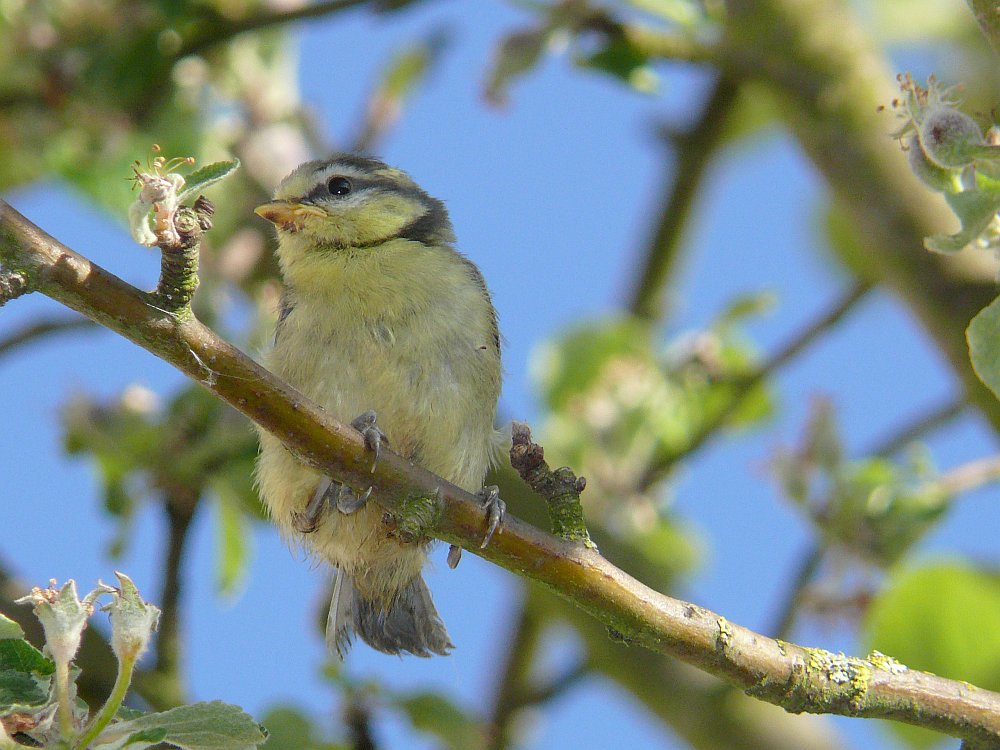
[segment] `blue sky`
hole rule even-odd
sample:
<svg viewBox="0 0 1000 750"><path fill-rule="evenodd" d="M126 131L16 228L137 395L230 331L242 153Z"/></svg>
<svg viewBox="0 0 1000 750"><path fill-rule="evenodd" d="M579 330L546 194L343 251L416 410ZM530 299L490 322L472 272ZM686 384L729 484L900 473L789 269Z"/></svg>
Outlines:
<svg viewBox="0 0 1000 750"><path fill-rule="evenodd" d="M538 415L528 372L531 352L565 326L613 311L628 289L656 209L663 159L653 131L661 123L685 124L696 112L708 78L696 69L665 69L661 95L644 97L554 57L513 89L510 106L501 111L484 105L480 90L492 48L501 32L529 19L504 4L478 4L475 18L450 1L382 20L356 13L300 27L302 95L334 141L347 137L383 59L396 47L446 23L454 33L442 65L410 106L380 155L409 172L428 192L447 201L462 250L481 267L494 295L506 341L503 411L529 421ZM766 431L725 439L684 467L675 486L677 512L702 538L705 560L682 594L750 628L767 628L785 590L783 584L809 538L804 523L778 496L763 467L776 446L799 436L813 395L832 397L850 449L860 451L912 415L949 397L953 376L908 313L886 293L870 295L840 327L779 375L780 411ZM0 432L0 467L10 507L18 509L17 535L6 534L4 558L29 585L74 577L84 587L123 568L152 599L159 580L161 520L150 508L141 517L125 560L114 564L102 553L113 529L98 511L96 478L88 465L62 456L57 410L76 390L112 396L134 381L167 395L183 381L171 368L113 334L93 332L52 341L0 362L8 427ZM793 142L776 130L724 149L711 169L688 236L692 249L678 278L674 313L664 338L706 324L736 294L767 290L777 294L776 309L749 328L765 352L827 307L848 282L824 256L818 225L824 188ZM319 676L325 654L312 622L325 573L290 553L267 525L254 531L254 560L241 597L221 602L213 591L214 518L209 507L198 516L186 570L187 654L194 697L239 703L257 715L280 700L300 704L322 715L332 698ZM357 647L348 669L405 689L436 686L469 707L487 707L515 588L507 574L467 554L457 572L448 570L438 549L428 580L458 648L448 659L394 659ZM680 747L615 685L588 679L544 709L530 734L532 747ZM136 285L152 287L160 264L154 253L132 244L119 219L94 212L58 184L44 184L7 196L14 206L71 246ZM976 530L996 527L995 490L967 496L919 550L922 557L961 552L991 559L993 545ZM977 417L968 415L930 440L936 463L946 467L995 451L996 440ZM795 641L851 652L860 648L846 629L806 626L796 633ZM0 334L58 305L30 296L0 310ZM892 742L871 723L836 719L838 729L860 746ZM406 728L390 721L377 729L387 748L409 747ZM552 643L552 661L571 657L576 646L567 637Z"/></svg>

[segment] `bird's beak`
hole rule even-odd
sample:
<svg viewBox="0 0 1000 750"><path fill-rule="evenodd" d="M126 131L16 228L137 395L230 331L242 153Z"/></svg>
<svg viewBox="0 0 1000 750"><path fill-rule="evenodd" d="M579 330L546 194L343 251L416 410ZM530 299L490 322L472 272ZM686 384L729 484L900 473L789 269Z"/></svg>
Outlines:
<svg viewBox="0 0 1000 750"><path fill-rule="evenodd" d="M321 209L313 205L283 200L276 200L260 205L254 209L256 214L274 224L280 229L292 232L300 231L303 227L304 222L310 218L321 218L326 215Z"/></svg>

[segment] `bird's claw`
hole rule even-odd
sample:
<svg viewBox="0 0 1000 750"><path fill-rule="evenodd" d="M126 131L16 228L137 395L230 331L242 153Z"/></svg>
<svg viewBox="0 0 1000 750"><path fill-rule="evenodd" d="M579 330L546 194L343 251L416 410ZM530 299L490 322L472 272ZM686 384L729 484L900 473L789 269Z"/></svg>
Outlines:
<svg viewBox="0 0 1000 750"><path fill-rule="evenodd" d="M492 485L484 488L475 494L482 502L487 515L487 530L480 548L486 548L492 539L495 532L499 530L503 522L506 511L506 503L500 498L498 486ZM462 546L451 544L447 556L447 564L452 569L457 568L462 556Z"/></svg>
<svg viewBox="0 0 1000 750"><path fill-rule="evenodd" d="M500 498L498 486L491 485L483 488L476 494L482 501L487 517L487 531L480 548L484 549L488 546L494 535L501 527L506 513L506 503Z"/></svg>
<svg viewBox="0 0 1000 750"><path fill-rule="evenodd" d="M354 419L351 424L363 437L366 448L374 453L373 461L370 472L374 473L379 460L382 444L388 445L388 440L385 435L378 427L376 423L377 416L375 410L368 410Z"/></svg>
<svg viewBox="0 0 1000 750"><path fill-rule="evenodd" d="M301 534L309 534L315 532L318 527L329 501L329 494L339 486L327 477L323 477L303 511L292 513L292 527Z"/></svg>
<svg viewBox="0 0 1000 750"><path fill-rule="evenodd" d="M341 484L336 494L335 505L340 512L346 515L352 514L363 507L367 502L372 492L372 487L369 487L359 498L350 487L345 484Z"/></svg>

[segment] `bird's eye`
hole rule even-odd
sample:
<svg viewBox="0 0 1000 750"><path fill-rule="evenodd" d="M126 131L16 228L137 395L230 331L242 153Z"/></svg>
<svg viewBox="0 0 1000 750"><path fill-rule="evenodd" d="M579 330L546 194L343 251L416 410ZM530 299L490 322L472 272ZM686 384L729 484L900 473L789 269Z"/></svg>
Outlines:
<svg viewBox="0 0 1000 750"><path fill-rule="evenodd" d="M330 179L327 184L328 189L331 195L336 196L344 196L349 194L352 190L352 185L349 179L341 176L337 176Z"/></svg>

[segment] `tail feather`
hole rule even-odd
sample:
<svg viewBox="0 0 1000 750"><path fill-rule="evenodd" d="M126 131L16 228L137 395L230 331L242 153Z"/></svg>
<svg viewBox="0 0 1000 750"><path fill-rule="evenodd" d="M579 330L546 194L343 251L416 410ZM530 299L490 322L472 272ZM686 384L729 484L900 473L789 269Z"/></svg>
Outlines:
<svg viewBox="0 0 1000 750"><path fill-rule="evenodd" d="M335 575L334 584L327 622L326 631L326 643L328 650L336 652L339 658L343 660L350 648L352 643L351 633L352 607L355 594L353 582L350 576L337 567Z"/></svg>
<svg viewBox="0 0 1000 750"><path fill-rule="evenodd" d="M454 646L443 622L437 612L428 589L421 576L417 575L398 596L387 612L379 605L362 597L355 587L350 575L338 569L328 618L326 636L327 646L343 660L352 643L352 631L374 649L392 655L408 653L427 658L433 654L447 655Z"/></svg>

